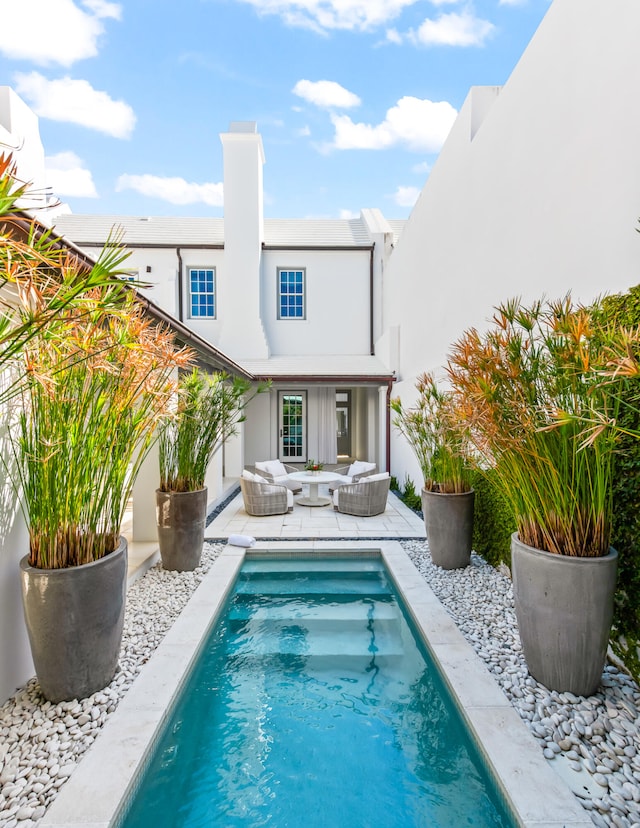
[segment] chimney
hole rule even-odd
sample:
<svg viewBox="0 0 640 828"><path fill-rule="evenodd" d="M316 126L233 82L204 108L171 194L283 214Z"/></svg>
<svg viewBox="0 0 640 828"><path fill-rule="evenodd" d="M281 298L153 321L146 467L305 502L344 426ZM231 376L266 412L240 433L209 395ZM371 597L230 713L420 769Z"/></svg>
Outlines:
<svg viewBox="0 0 640 828"><path fill-rule="evenodd" d="M223 295L221 290L221 317L222 325L219 347L233 358L268 358L269 349L261 319L261 264L264 233L263 202L263 175L264 153L261 136L257 133L256 122L231 122L229 132L221 134L224 164L224 271L222 275Z"/></svg>

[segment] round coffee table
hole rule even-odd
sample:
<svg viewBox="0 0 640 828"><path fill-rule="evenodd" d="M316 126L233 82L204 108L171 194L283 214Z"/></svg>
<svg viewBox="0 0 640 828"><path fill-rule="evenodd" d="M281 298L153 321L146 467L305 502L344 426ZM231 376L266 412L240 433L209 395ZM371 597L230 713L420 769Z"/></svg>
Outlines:
<svg viewBox="0 0 640 828"><path fill-rule="evenodd" d="M319 484L330 483L336 480L340 476L334 473L322 471L318 472L311 472L304 471L300 472L295 472L288 475L290 479L309 486L309 494L300 498L296 501L297 504L315 507L319 506L331 505L331 498L318 496L318 488Z"/></svg>

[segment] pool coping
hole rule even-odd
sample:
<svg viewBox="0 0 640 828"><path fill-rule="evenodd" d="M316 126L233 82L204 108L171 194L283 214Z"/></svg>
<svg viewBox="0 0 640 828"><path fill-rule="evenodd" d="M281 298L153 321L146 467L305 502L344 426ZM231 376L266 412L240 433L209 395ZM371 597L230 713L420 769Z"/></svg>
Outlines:
<svg viewBox="0 0 640 828"><path fill-rule="evenodd" d="M593 823L559 775L549 765L534 738L477 654L465 639L399 542L308 541L295 543L296 552L380 552L416 626L439 665L443 677L498 784L523 828L592 828ZM96 739L38 825L44 828L111 828L124 800L130 796L139 771L209 627L219 614L248 550L226 546ZM262 543L248 551L251 557L262 554L291 554L291 543L281 541Z"/></svg>

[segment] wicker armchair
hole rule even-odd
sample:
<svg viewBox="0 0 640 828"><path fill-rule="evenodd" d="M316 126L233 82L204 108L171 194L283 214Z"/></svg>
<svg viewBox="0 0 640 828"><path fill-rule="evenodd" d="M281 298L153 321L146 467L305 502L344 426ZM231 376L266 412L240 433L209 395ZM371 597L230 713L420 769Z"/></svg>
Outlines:
<svg viewBox="0 0 640 828"><path fill-rule="evenodd" d="M288 479L287 475L293 472L299 471L299 469L291 465L285 464L278 460L272 460L270 461L257 461L253 464L257 473L272 483L287 486L294 494L298 494L302 492L302 486L298 483Z"/></svg>
<svg viewBox="0 0 640 828"><path fill-rule="evenodd" d="M241 476L240 483L245 509L248 514L255 516L261 516L283 514L293 510L293 493L284 485L253 481Z"/></svg>
<svg viewBox="0 0 640 828"><path fill-rule="evenodd" d="M334 510L347 514L359 516L373 516L385 512L390 484L390 477L387 472L383 474L370 476L360 482L340 485L333 493Z"/></svg>
<svg viewBox="0 0 640 828"><path fill-rule="evenodd" d="M377 473L377 468L375 463L370 463L359 461L355 461L350 465L337 468L333 472L341 477L329 484L329 491L331 495L339 487L343 485L357 482L366 477Z"/></svg>

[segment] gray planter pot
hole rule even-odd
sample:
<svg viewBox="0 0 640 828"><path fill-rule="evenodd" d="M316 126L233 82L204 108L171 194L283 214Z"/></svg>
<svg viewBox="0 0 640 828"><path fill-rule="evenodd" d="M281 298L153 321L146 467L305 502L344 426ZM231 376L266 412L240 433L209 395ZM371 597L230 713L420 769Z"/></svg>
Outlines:
<svg viewBox="0 0 640 828"><path fill-rule="evenodd" d="M586 696L592 695L600 684L607 651L612 618L617 569L617 552L613 549L604 557L572 557L554 554L525 545L513 534L511 543L513 584L515 608L524 655L531 675L549 689Z"/></svg>
<svg viewBox="0 0 640 828"><path fill-rule="evenodd" d="M27 556L20 561L24 613L37 677L43 694L51 703L86 697L108 685L116 671L121 643L124 620L127 576L127 541L121 537L118 549L100 560L80 566L49 570L30 567Z"/></svg>
<svg viewBox="0 0 640 828"><path fill-rule="evenodd" d="M423 489L421 495L426 534L433 563L445 569L463 568L469 565L472 546L474 503L475 494L473 490L465 493L441 493L428 491Z"/></svg>
<svg viewBox="0 0 640 828"><path fill-rule="evenodd" d="M207 487L191 492L164 492L156 489L156 510L159 546L163 567L168 570L179 571L193 571L200 563L204 539L208 497Z"/></svg>

